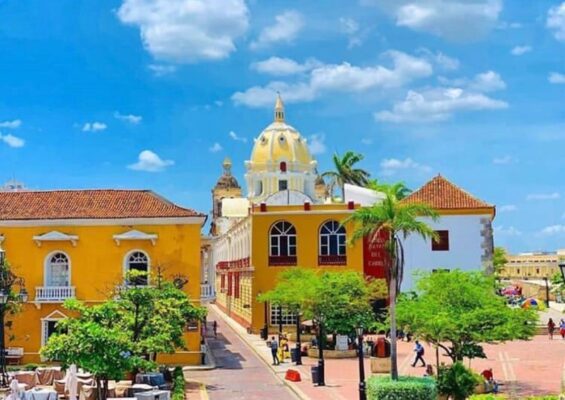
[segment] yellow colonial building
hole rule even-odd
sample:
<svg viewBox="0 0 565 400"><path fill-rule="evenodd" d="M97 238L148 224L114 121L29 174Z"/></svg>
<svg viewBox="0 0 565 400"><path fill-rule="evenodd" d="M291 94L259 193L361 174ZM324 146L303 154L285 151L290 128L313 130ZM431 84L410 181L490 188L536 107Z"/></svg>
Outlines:
<svg viewBox="0 0 565 400"><path fill-rule="evenodd" d="M565 262L565 249L561 249L554 252L528 252L509 255L506 255L507 262L500 274L501 277L509 279L536 279L551 278L556 274L560 274L559 264Z"/></svg>
<svg viewBox="0 0 565 400"><path fill-rule="evenodd" d="M274 120L255 140L249 161L245 161L248 192L247 198L232 195L240 188L238 183L224 163L224 172L214 191L214 210L222 210L213 214L214 237L208 238L210 245L209 263L215 266L216 279L215 284L216 304L230 316L244 326L257 333L265 324L265 316L269 326L279 326L281 312L283 325L295 325L295 316L275 307L257 302L258 295L274 288L277 282L279 273L290 268L311 268L328 271L353 270L363 273L363 248L361 244L349 248L346 243L352 233L352 226L341 226L341 222L354 211L356 204L332 203L327 200L328 191L323 180L317 173L317 165L308 148L307 140L293 127L286 123L283 101L278 97L275 105ZM224 188L227 181L232 189L231 196L227 197Z"/></svg>
<svg viewBox="0 0 565 400"><path fill-rule="evenodd" d="M67 316L61 302L74 297L91 305L107 300L116 286L124 285L124 275L129 270L140 270L150 273L147 284L151 284L158 270L167 278L181 276L189 279L184 289L195 303L200 303L200 265L201 229L206 216L192 210L180 207L150 191L134 190L56 190L52 191L30 191L0 192L0 240L7 259L16 275L24 278L29 297L21 312L8 318L13 321L6 335L6 346L23 353L21 363L40 362L39 350L53 332L58 321ZM195 364L200 362L200 332L198 324L188 324L185 338L188 348L171 355L159 355L158 361L166 363Z"/></svg>

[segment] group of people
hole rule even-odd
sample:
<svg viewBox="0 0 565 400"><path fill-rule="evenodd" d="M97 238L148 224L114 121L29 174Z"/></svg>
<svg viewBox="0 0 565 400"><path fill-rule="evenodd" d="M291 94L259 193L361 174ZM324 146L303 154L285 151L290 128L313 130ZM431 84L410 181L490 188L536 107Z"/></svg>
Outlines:
<svg viewBox="0 0 565 400"><path fill-rule="evenodd" d="M269 344L273 360L273 365L278 365L282 362L284 363L286 358L290 356L290 350L289 343L288 339L286 335L279 335L278 341L275 336L272 336L271 340Z"/></svg>
<svg viewBox="0 0 565 400"><path fill-rule="evenodd" d="M547 327L549 338L551 341L553 338L554 333L556 326L556 325L552 318L549 318L547 325ZM559 323L559 332L563 340L564 338L565 340L565 320L561 319Z"/></svg>

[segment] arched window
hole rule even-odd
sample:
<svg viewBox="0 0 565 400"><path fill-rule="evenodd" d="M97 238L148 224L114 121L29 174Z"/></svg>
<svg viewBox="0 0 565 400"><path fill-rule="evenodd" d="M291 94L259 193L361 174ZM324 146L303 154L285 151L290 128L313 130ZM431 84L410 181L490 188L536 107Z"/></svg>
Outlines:
<svg viewBox="0 0 565 400"><path fill-rule="evenodd" d="M319 239L319 265L346 265L346 230L340 223L334 220L325 222L320 228Z"/></svg>
<svg viewBox="0 0 565 400"><path fill-rule="evenodd" d="M49 255L46 261L45 280L45 286L52 287L63 287L70 286L70 262L68 256L60 251Z"/></svg>
<svg viewBox="0 0 565 400"><path fill-rule="evenodd" d="M138 285L148 285L149 263L149 258L144 252L140 251L135 251L130 253L127 257L126 264L126 271L135 271L144 272L148 275L136 277L135 279L131 279L127 284Z"/></svg>
<svg viewBox="0 0 565 400"><path fill-rule="evenodd" d="M273 266L282 265L297 265L296 248L296 229L291 223L284 221L280 221L272 225L269 234L269 265Z"/></svg>

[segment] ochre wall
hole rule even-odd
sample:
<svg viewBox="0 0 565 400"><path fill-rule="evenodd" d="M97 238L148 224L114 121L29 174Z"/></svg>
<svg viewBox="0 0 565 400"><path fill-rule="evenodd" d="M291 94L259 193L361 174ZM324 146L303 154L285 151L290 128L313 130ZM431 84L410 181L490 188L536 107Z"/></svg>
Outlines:
<svg viewBox="0 0 565 400"><path fill-rule="evenodd" d="M318 266L319 228L325 221L334 220L341 222L351 214L345 210L346 205L328 206L312 206L312 212L301 211L296 207L288 207L289 210L299 211L287 214L270 212L269 208L283 213L287 207L268 207L268 212L262 213L256 210L252 219L252 251L251 262L254 270L252 298L256 299L259 292L265 293L275 287L278 281L278 276L281 271L292 268L309 268L324 271L337 271L352 270L363 274L363 250L361 241L352 246L347 246L346 252L347 258L347 264L342 266ZM295 226L297 235L297 267L282 267L268 266L269 248L268 244L270 227L276 222L282 220L288 221ZM252 330L257 331L264 326L264 304L254 300L252 304ZM346 224L346 232L349 241L354 227ZM328 213L340 208L344 212Z"/></svg>
<svg viewBox="0 0 565 400"><path fill-rule="evenodd" d="M23 362L40 362L38 351L41 345L42 329L41 320L56 310L68 315L61 303L53 304L34 304L36 286L44 286L44 268L46 257L54 251L61 251L67 254L70 259L70 285L76 287L76 298L91 304L106 300L113 287L123 283L125 257L131 250L142 250L150 257L150 273L156 273L156 266L161 266L165 277L181 274L190 280L184 289L198 305L200 297L200 224L187 225L101 226L47 226L25 227L1 227L0 232L5 239L2 246L15 273L25 279L25 285L29 293L29 302L23 306L22 312L10 318L13 322L13 328L7 332L7 347L24 347L25 354ZM185 334L188 352L162 356L164 360L173 363L199 363L200 335L198 331ZM32 238L51 231L57 231L80 237L74 247L70 241L42 242L39 247ZM133 229L159 236L154 245L146 240L123 240L119 245L113 240L113 235L123 233Z"/></svg>

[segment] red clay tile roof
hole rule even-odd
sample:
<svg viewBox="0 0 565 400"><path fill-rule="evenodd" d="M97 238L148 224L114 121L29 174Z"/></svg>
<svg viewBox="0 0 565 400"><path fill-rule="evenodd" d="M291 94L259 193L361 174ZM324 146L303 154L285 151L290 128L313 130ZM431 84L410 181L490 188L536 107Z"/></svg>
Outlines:
<svg viewBox="0 0 565 400"><path fill-rule="evenodd" d="M494 208L493 206L473 196L449 181L440 175L438 175L418 189L401 201L408 203L423 203L427 204L433 208L438 210L459 209Z"/></svg>
<svg viewBox="0 0 565 400"><path fill-rule="evenodd" d="M0 192L0 220L67 219L147 218L172 217L199 217L204 215L193 210L180 207L148 190L56 190L52 191L34 191Z"/></svg>

